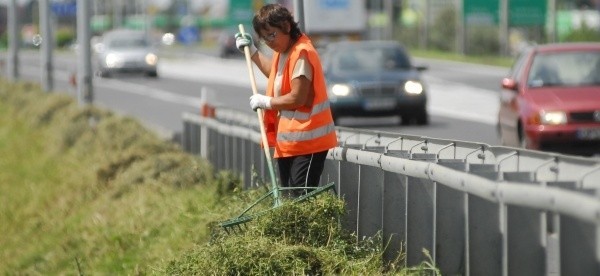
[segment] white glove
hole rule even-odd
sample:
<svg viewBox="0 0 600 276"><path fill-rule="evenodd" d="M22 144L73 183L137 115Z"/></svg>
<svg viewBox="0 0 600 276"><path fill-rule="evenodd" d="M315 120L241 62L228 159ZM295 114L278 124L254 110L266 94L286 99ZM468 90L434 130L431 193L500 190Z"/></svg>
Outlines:
<svg viewBox="0 0 600 276"><path fill-rule="evenodd" d="M271 101L272 97L267 96L260 94L255 94L250 97L250 107L251 107L253 111L255 111L259 108L263 109L271 109Z"/></svg>
<svg viewBox="0 0 600 276"><path fill-rule="evenodd" d="M257 50L255 46L251 35L247 33L244 33L243 35L239 32L234 35L234 36L236 40L236 46L243 54L244 52L244 47L248 46L250 50L250 54L251 56L255 54Z"/></svg>

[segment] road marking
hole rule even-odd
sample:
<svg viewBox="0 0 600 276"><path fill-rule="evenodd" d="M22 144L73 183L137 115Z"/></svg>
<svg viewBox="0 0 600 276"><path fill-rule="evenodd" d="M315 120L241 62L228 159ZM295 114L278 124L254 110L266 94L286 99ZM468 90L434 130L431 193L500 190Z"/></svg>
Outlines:
<svg viewBox="0 0 600 276"><path fill-rule="evenodd" d="M163 101L193 107L199 108L202 103L201 99L198 97L187 96L181 95L164 90L153 88L143 85L131 83L126 82L117 80L104 80L100 81L96 81L95 83L100 86L138 95L146 96Z"/></svg>
<svg viewBox="0 0 600 276"><path fill-rule="evenodd" d="M498 111L500 102L499 97L496 92L477 88L463 84L429 77L428 82L429 104L428 109L431 114L455 118L492 125L496 125Z"/></svg>

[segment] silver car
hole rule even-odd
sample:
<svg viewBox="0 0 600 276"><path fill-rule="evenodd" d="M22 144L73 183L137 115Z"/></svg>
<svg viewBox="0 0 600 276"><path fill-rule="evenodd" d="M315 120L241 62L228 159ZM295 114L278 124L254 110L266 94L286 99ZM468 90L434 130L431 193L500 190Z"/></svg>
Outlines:
<svg viewBox="0 0 600 276"><path fill-rule="evenodd" d="M157 53L149 41L144 31L123 29L108 31L103 35L98 43L94 44L95 59L95 63L98 75L102 77L109 77L117 73L133 72L134 73L142 73L151 77L158 77L157 68L158 58Z"/></svg>

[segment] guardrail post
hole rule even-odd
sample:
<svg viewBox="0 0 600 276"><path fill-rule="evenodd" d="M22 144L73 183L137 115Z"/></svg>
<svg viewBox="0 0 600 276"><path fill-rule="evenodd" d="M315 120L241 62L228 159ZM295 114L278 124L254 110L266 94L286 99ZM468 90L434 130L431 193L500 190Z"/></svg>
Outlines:
<svg viewBox="0 0 600 276"><path fill-rule="evenodd" d="M242 158L240 158L241 164L242 175L243 181L243 185L244 189L249 189L252 185L252 172L253 156L253 152L252 148L257 146L249 139L243 139L241 142L241 146Z"/></svg>
<svg viewBox="0 0 600 276"><path fill-rule="evenodd" d="M546 242L546 219L544 213L530 208L514 206L505 206L506 214L506 224L505 229L507 233L502 236L506 241L506 249L507 267L508 275L538 275L545 270L546 256L544 246ZM520 172L518 173L504 174L504 179L508 181L516 181L521 182L525 185L535 185L539 183L532 182L533 172Z"/></svg>
<svg viewBox="0 0 600 276"><path fill-rule="evenodd" d="M231 158L232 162L232 170L237 173L241 178L242 172L242 166L241 164L244 157L243 155L244 153L242 149L242 140L241 138L237 136L233 138L233 146L230 158Z"/></svg>
<svg viewBox="0 0 600 276"><path fill-rule="evenodd" d="M597 225L581 221L568 216L560 215L554 218L558 220L558 229L555 229L558 234L558 245L560 249L560 275L600 275L599 254L597 251L598 238ZM548 183L549 186L555 186L571 190L576 190L575 183ZM581 189L577 191L592 196L596 196L597 191L593 189Z"/></svg>
<svg viewBox="0 0 600 276"><path fill-rule="evenodd" d="M331 183L331 182L335 183L335 189L337 193L339 190L339 161L330 159L329 158L325 160L323 172L322 172L320 180L320 185L325 185ZM333 153L335 149L331 149L328 154L329 156L333 155Z"/></svg>
<svg viewBox="0 0 600 276"><path fill-rule="evenodd" d="M429 261L423 254L423 248L432 253L434 244L433 238L435 229L434 216L434 183L429 180L406 176L407 190L407 238L406 242L407 246L406 250L407 262L407 266L417 266L423 261Z"/></svg>
<svg viewBox="0 0 600 276"><path fill-rule="evenodd" d="M184 118L183 121L183 131L181 137L181 143L182 149L186 152L191 153L193 154L191 150L192 146L192 142L197 141L199 140L197 139L192 138L192 128L197 126Z"/></svg>
<svg viewBox="0 0 600 276"><path fill-rule="evenodd" d="M347 217L343 222L345 228L357 232L358 220L359 183L359 166L350 162L340 162L340 181L339 194L346 204Z"/></svg>
<svg viewBox="0 0 600 276"><path fill-rule="evenodd" d="M234 144L235 138L232 136L226 135L222 135L221 138L223 141L223 151L221 151L221 153L223 160L223 169L228 170L232 170L233 168L232 162L233 150L235 143Z"/></svg>
<svg viewBox="0 0 600 276"><path fill-rule="evenodd" d="M214 167L217 171L221 169L221 165L220 160L218 153L219 153L221 149L221 145L219 145L223 142L220 140L220 136L218 130L219 129L213 129L211 128L207 135L208 139L204 140L206 141L207 153L207 159L212 163Z"/></svg>
<svg viewBox="0 0 600 276"><path fill-rule="evenodd" d="M364 237L371 237L376 235L382 228L382 214L383 184L383 172L380 168L369 166L359 166L359 179L358 188L359 194L357 218L358 227L357 228L357 235L359 238Z"/></svg>
<svg viewBox="0 0 600 276"><path fill-rule="evenodd" d="M192 125L189 129L189 135L188 139L192 139L189 142L189 152L193 154L200 154L201 150L200 146L202 142L200 136L201 138L200 132L201 134L202 126Z"/></svg>
<svg viewBox="0 0 600 276"><path fill-rule="evenodd" d="M406 233L406 220L407 188L406 177L399 174L388 172L384 172L383 181L383 190L382 215L383 219L382 224L382 232L384 245L386 245L384 255L384 259L389 261L396 259L401 252L406 249L404 244L407 239Z"/></svg>
<svg viewBox="0 0 600 276"><path fill-rule="evenodd" d="M435 258L436 264L440 269L442 275L467 275L466 270L466 220L465 203L467 194L461 191L453 189L443 185L436 184L436 245ZM445 160L438 160L438 164L462 171L466 171L466 162L459 159L453 159ZM434 174L437 172L433 171L430 173Z"/></svg>

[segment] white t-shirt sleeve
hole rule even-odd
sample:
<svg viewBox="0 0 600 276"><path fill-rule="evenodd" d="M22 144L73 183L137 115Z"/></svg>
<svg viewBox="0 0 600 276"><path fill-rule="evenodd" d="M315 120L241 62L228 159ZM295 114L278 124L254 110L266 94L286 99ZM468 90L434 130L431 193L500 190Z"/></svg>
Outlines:
<svg viewBox="0 0 600 276"><path fill-rule="evenodd" d="M308 61L305 55L301 55L297 61L292 74L291 79L297 78L301 76L305 76L308 80L312 81L313 76L313 72L312 67ZM281 90L281 83L283 74L282 69L284 65L288 55L282 55L280 58L274 84L274 96L280 96Z"/></svg>
<svg viewBox="0 0 600 276"><path fill-rule="evenodd" d="M308 61L305 55L302 55L297 61L292 74L291 79L293 79L301 76L305 76L307 79L312 81L313 76L313 72L311 64Z"/></svg>

